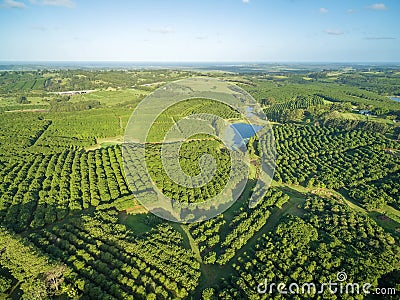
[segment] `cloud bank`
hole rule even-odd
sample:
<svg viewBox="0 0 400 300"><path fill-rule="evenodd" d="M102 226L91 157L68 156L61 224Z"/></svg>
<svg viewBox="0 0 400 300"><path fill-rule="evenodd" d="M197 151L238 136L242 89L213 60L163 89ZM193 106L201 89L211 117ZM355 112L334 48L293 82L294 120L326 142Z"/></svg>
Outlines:
<svg viewBox="0 0 400 300"><path fill-rule="evenodd" d="M4 8L12 8L23 9L27 7L24 3L13 0L4 0L2 4L0 6Z"/></svg>
<svg viewBox="0 0 400 300"><path fill-rule="evenodd" d="M382 3L375 3L377 4L373 4L369 6L367 6L368 9L375 10L386 10L388 9L386 5Z"/></svg>
<svg viewBox="0 0 400 300"><path fill-rule="evenodd" d="M329 35L343 35L344 33L343 31L335 29L328 29L324 30L325 33Z"/></svg>

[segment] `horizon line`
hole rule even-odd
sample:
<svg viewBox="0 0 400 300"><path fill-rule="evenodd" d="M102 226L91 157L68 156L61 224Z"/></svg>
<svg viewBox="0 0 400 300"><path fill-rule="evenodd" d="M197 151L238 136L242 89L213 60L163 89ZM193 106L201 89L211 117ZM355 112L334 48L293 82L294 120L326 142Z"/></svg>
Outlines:
<svg viewBox="0 0 400 300"><path fill-rule="evenodd" d="M200 64L216 64L214 63L223 64L266 64L289 63L302 63L325 64L352 64L375 63L400 63L400 61L374 61L370 60L366 61L321 61L295 60L257 61L219 61L215 60L205 61L169 61L145 60L141 61L137 60L28 60L0 59L0 63L143 63L150 64L148 63L167 64L187 64L191 63Z"/></svg>

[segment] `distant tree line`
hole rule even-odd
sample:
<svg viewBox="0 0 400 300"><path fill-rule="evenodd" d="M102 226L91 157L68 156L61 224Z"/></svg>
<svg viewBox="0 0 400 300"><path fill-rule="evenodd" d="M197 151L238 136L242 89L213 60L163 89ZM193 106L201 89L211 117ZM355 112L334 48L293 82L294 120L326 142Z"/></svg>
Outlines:
<svg viewBox="0 0 400 300"><path fill-rule="evenodd" d="M76 102L55 101L51 101L50 104L50 111L53 112L66 112L77 111L88 110L101 107L101 103L99 101L95 100L88 100L84 101Z"/></svg>

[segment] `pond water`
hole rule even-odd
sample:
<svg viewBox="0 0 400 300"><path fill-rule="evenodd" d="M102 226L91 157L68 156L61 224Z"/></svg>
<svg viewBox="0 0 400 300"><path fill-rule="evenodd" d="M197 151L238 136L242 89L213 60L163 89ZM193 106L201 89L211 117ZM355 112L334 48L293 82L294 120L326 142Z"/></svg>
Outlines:
<svg viewBox="0 0 400 300"><path fill-rule="evenodd" d="M226 140L227 140L234 145L239 147L244 145L250 137L253 137L256 133L258 131L263 128L261 127L263 126L257 126L255 125L253 126L246 123L236 123L231 125L227 129L224 134Z"/></svg>
<svg viewBox="0 0 400 300"><path fill-rule="evenodd" d="M390 97L390 99L395 101L400 102L400 97Z"/></svg>

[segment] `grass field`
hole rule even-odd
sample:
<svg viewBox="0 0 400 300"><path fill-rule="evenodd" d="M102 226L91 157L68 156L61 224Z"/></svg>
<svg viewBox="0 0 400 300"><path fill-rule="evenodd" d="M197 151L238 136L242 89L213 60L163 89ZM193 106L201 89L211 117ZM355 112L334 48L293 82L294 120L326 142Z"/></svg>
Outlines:
<svg viewBox="0 0 400 300"><path fill-rule="evenodd" d="M152 227L146 224L147 213L130 214L124 213L120 213L119 216L119 221L123 224L125 225L132 230L135 234L139 234L139 235L149 231Z"/></svg>
<svg viewBox="0 0 400 300"><path fill-rule="evenodd" d="M117 144L122 144L123 140L123 136L118 135L120 136L101 138L97 138L96 141L97 143L94 145L85 147L85 149L86 151L98 149L103 147L104 148L110 146L119 145Z"/></svg>
<svg viewBox="0 0 400 300"><path fill-rule="evenodd" d="M369 212L368 214L371 218L375 220L378 225L384 228L391 233L394 234L398 233L398 231L400 228L400 223L396 222L393 218L389 218L388 216L383 213L376 211L371 211L373 212Z"/></svg>
<svg viewBox="0 0 400 300"><path fill-rule="evenodd" d="M142 90L126 89L112 89L108 90L100 90L87 94L73 95L70 101L77 102L87 100L94 100L98 101L103 105L108 106L112 106L128 102L131 103L131 102L136 104L148 94L148 92Z"/></svg>
<svg viewBox="0 0 400 300"><path fill-rule="evenodd" d="M371 117L372 116L367 116L360 114L356 112L341 112L340 115L342 118L350 120L370 121L379 122L379 123L388 124L393 124L393 121L389 119L384 118L375 116Z"/></svg>
<svg viewBox="0 0 400 300"><path fill-rule="evenodd" d="M25 107L28 109L33 106L40 105L49 105L49 102L44 97L38 95L38 96L26 96L27 100L31 103L24 104L20 104L16 101L18 97L0 97L0 107L3 106L16 106Z"/></svg>

